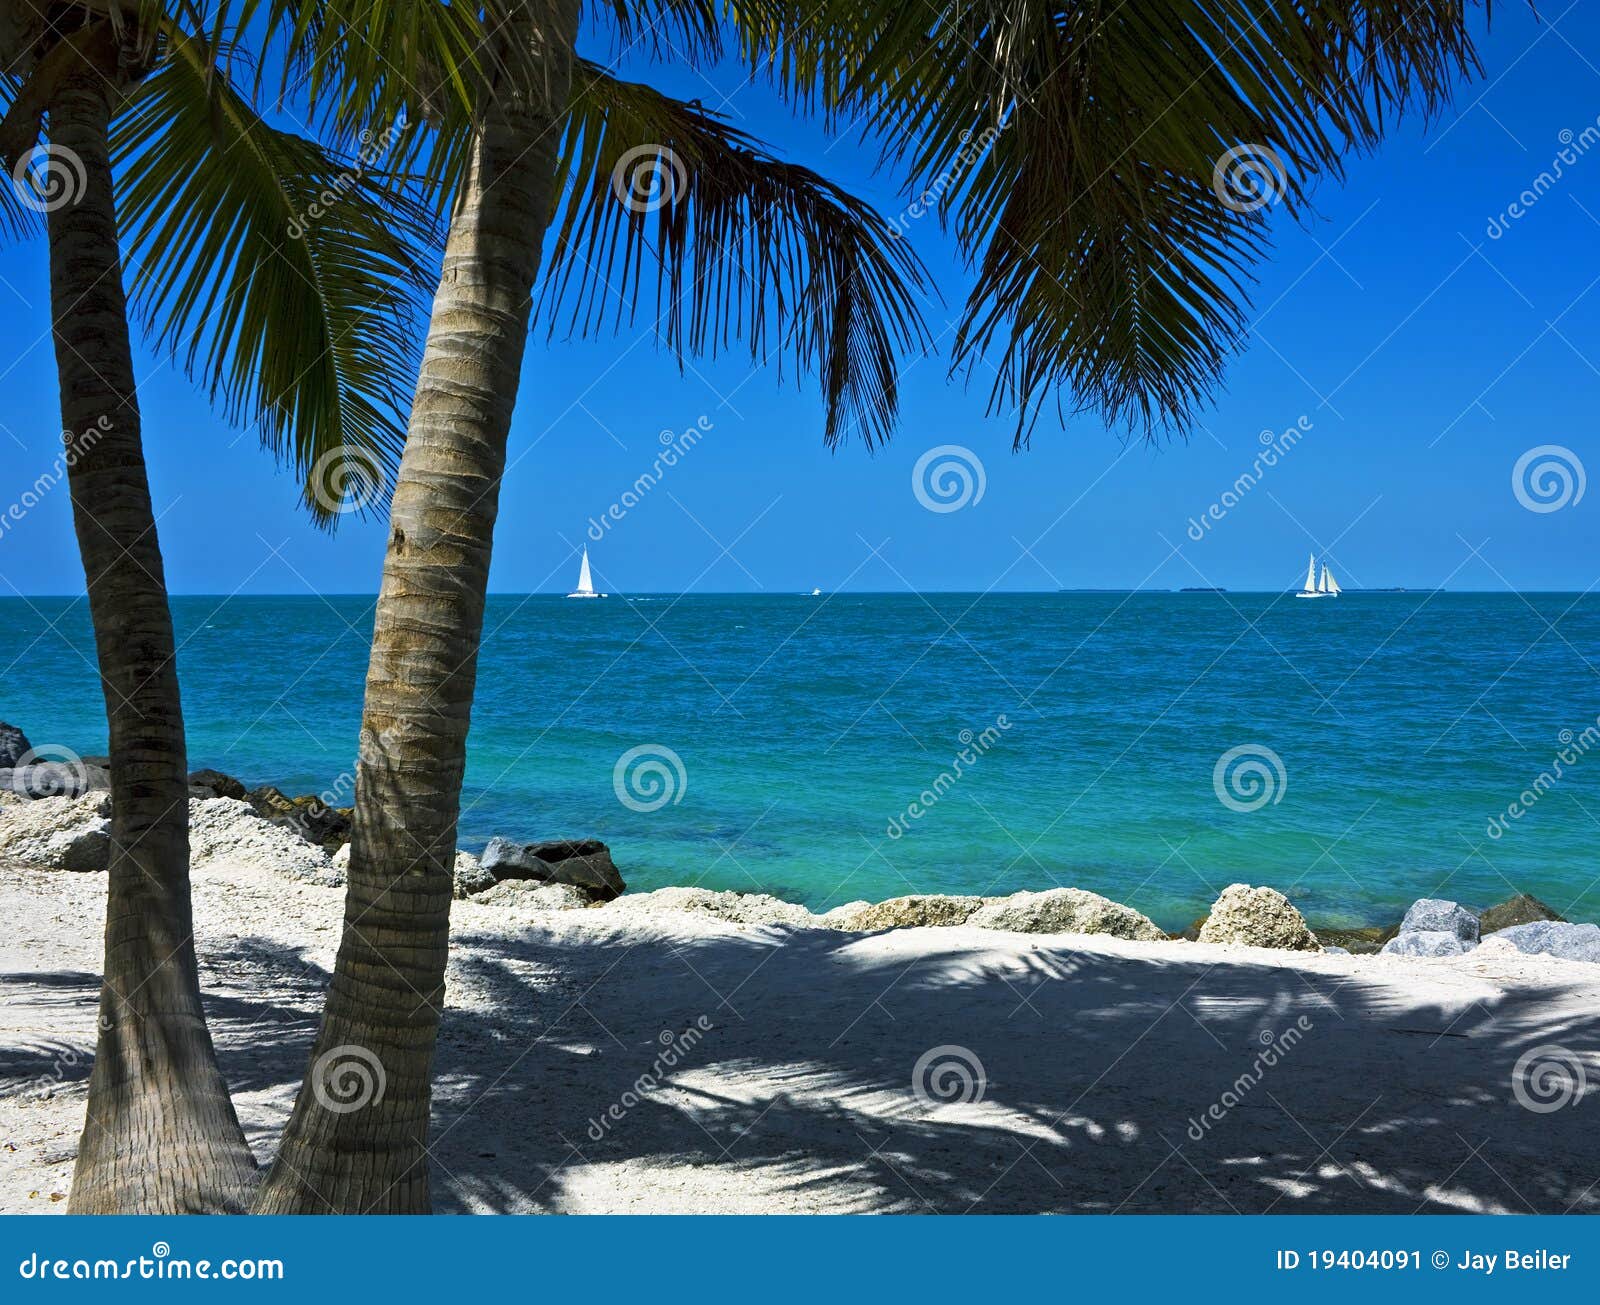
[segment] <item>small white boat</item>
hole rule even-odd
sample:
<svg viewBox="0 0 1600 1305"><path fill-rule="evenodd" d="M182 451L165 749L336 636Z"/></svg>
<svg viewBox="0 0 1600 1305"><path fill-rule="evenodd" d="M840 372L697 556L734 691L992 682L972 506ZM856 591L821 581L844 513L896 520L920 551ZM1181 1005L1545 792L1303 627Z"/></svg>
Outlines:
<svg viewBox="0 0 1600 1305"><path fill-rule="evenodd" d="M597 592L593 586L589 560L586 546L583 550L579 577L576 590L566 596L570 598L605 598L607 594Z"/></svg>
<svg viewBox="0 0 1600 1305"><path fill-rule="evenodd" d="M1295 595L1299 598L1321 598L1339 596L1341 589L1324 562L1319 578L1314 554L1310 556L1304 588Z"/></svg>
<svg viewBox="0 0 1600 1305"><path fill-rule="evenodd" d="M810 596L816 597L821 595L822 591L818 588L813 588Z"/></svg>

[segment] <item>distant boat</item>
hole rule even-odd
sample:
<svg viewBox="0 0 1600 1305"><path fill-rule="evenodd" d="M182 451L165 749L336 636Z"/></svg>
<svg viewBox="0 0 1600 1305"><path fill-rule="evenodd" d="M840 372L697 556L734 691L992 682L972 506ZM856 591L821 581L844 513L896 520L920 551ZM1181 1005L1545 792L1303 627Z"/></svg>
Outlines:
<svg viewBox="0 0 1600 1305"><path fill-rule="evenodd" d="M597 592L593 586L589 560L586 546L583 550L579 577L576 590L566 596L570 598L605 598L607 594Z"/></svg>
<svg viewBox="0 0 1600 1305"><path fill-rule="evenodd" d="M813 588L810 596L816 597L821 595L822 591L818 588Z"/></svg>
<svg viewBox="0 0 1600 1305"><path fill-rule="evenodd" d="M1319 577L1314 554L1310 556L1304 588L1295 595L1300 598L1318 598L1339 596L1341 589L1324 562Z"/></svg>

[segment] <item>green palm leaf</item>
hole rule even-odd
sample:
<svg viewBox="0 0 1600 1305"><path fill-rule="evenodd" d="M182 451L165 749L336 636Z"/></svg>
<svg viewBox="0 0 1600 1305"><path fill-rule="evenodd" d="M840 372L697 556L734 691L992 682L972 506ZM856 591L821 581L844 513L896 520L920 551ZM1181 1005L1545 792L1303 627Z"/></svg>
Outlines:
<svg viewBox="0 0 1600 1305"><path fill-rule="evenodd" d="M568 175L537 308L554 330L563 319L578 334L634 322L642 293L659 337L679 355L717 352L742 339L753 357L819 373L827 408L825 439L833 444L854 431L870 446L888 436L897 406L899 357L928 343L916 298L927 289L922 264L874 210L811 171L776 159L717 117L644 86L619 80L592 64L579 65L562 150Z"/></svg>

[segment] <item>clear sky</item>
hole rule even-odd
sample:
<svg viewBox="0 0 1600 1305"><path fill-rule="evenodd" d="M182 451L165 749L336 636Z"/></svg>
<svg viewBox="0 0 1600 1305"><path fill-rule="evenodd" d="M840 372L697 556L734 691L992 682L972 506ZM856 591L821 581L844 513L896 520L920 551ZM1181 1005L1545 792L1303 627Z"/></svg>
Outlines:
<svg viewBox="0 0 1600 1305"><path fill-rule="evenodd" d="M1345 585L1586 590L1600 575L1600 486L1557 511L1530 512L1513 491L1513 468L1528 449L1556 444L1600 476L1600 146L1586 153L1576 139L1600 117L1600 13L1560 0L1539 21L1520 4L1501 6L1482 46L1486 72L1437 123L1408 122L1374 157L1352 159L1346 183L1323 182L1303 226L1275 214L1273 254L1256 288L1251 345L1230 364L1223 393L1187 442L1130 445L1092 416L1040 421L1030 451L1013 455L1011 414L986 415L987 377L950 379L942 355L912 360L905 373L902 425L887 451L824 450L816 388L734 356L679 369L641 329L583 343L530 341L513 429L490 587L502 593L569 589L587 526L650 465L661 433L708 421L705 437L592 551L597 585L615 592L957 589L1216 585L1279 590L1299 583L1309 549L1324 553ZM177 593L375 592L384 542L380 523L347 518L333 538L309 526L290 475L276 469L249 430L230 429L168 361L141 350L138 361L148 454L170 587ZM48 321L45 248L38 242L0 249L0 498L10 503L55 457L60 423ZM736 70L712 76L627 62L624 71L720 110L782 154L816 167L895 215L906 202L859 141L793 118L764 84ZM63 489L0 536L0 595L81 593L82 577ZM931 447L969 448L984 468L984 496L956 512L929 512L913 492L913 467ZM1260 433L1304 421L1308 433L1196 543L1188 528L1256 459ZM927 218L909 230L944 295L926 314L946 340L968 284L952 245ZM1566 138L1580 156L1520 219L1502 216L1557 156Z"/></svg>

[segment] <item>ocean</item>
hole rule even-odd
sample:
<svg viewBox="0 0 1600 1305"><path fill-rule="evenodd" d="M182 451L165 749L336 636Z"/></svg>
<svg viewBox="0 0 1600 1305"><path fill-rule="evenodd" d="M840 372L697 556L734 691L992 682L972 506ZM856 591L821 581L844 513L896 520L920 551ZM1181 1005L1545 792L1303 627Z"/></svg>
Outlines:
<svg viewBox="0 0 1600 1305"><path fill-rule="evenodd" d="M1190 922L1232 881L1273 885L1321 925L1389 924L1417 896L1445 896L1480 907L1526 890L1578 920L1600 919L1596 839L1600 809L1600 599L1572 594L1347 593L1336 600L1300 601L1285 593L654 595L585 602L497 594L489 604L458 841L476 851L490 839L604 838L632 889L684 884L770 893L817 908L918 892L995 894L1073 884L1131 904L1170 929ZM371 597L175 598L191 765L348 803L373 607ZM0 599L0 718L22 727L34 743L103 753L106 730L84 600Z"/></svg>

